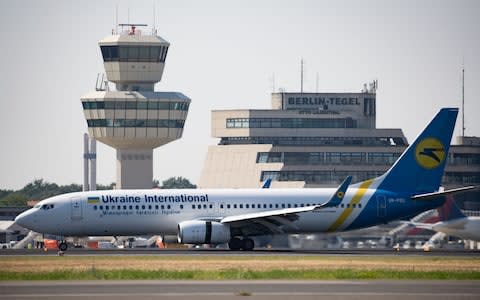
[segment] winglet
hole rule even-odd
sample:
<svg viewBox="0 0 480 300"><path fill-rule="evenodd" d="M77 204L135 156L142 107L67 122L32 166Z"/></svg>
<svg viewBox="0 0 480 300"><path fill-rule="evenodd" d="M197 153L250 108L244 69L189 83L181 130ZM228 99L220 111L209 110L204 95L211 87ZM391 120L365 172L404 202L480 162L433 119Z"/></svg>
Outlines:
<svg viewBox="0 0 480 300"><path fill-rule="evenodd" d="M272 180L273 179L269 178L265 180L262 187L263 189L267 189L270 188L271 182Z"/></svg>
<svg viewBox="0 0 480 300"><path fill-rule="evenodd" d="M316 209L319 209L329 207L334 207L339 205L343 199L344 196L352 180L352 176L347 176L345 180L341 183L335 192L330 199L330 200L320 205L316 206L315 210Z"/></svg>

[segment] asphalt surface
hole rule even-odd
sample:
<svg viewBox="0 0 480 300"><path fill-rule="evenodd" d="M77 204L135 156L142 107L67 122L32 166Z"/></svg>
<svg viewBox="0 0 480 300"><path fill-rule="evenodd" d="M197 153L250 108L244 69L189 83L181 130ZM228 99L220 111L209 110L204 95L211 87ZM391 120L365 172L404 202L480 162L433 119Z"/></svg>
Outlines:
<svg viewBox="0 0 480 300"><path fill-rule="evenodd" d="M367 300L386 299L433 299L437 300L450 299L480 299L480 284L476 281L425 281L421 280L409 281L287 281L270 280L272 281L42 281L0 282L0 299L7 299L113 299L194 299L198 300L234 298L263 299L363 299Z"/></svg>
<svg viewBox="0 0 480 300"><path fill-rule="evenodd" d="M134 256L139 255L186 255L190 256L195 255L243 256L241 255L252 256L256 255L260 256L281 255L340 255L384 255L388 256L395 255L412 255L416 256L420 255L433 256L480 256L480 251L476 250L450 249L433 249L430 253L415 249L401 250L397 252L390 249L335 249L307 250L299 249L295 250L289 249L260 249L252 251L232 251L224 249L196 249L192 248L174 249L142 248L130 249L95 249L73 248L68 250L63 254L68 256L85 255L101 256L104 255L130 255ZM0 256L15 255L25 256L50 255L58 255L57 250L29 249L0 249Z"/></svg>

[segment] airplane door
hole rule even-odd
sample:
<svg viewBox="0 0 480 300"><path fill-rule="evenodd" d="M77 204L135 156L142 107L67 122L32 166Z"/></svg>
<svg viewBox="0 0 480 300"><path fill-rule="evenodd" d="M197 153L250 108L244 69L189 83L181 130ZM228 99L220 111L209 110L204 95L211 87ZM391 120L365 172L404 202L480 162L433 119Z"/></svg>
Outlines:
<svg viewBox="0 0 480 300"><path fill-rule="evenodd" d="M80 220L83 218L82 207L82 203L80 200L76 199L71 199L71 219L74 220Z"/></svg>
<svg viewBox="0 0 480 300"><path fill-rule="evenodd" d="M378 195L380 196L377 196L377 213L378 217L383 218L387 217L386 216L386 197L382 195Z"/></svg>

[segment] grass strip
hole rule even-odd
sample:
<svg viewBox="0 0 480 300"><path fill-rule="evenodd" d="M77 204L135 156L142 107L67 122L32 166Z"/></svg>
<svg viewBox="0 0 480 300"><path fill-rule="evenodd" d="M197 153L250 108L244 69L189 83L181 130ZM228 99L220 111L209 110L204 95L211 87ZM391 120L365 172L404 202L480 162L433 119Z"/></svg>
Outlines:
<svg viewBox="0 0 480 300"><path fill-rule="evenodd" d="M480 280L480 271L406 271L384 270L365 270L345 269L323 270L281 270L277 269L265 271L261 271L234 269L220 270L216 271L212 270L183 270L179 271L165 270L134 270L130 269L112 270L101 270L94 268L82 271L76 270L58 270L46 272L22 272L0 271L0 280L117 280L232 280L259 280L278 279L301 280L327 280L350 279L362 279L366 280L381 279L402 279L451 280Z"/></svg>

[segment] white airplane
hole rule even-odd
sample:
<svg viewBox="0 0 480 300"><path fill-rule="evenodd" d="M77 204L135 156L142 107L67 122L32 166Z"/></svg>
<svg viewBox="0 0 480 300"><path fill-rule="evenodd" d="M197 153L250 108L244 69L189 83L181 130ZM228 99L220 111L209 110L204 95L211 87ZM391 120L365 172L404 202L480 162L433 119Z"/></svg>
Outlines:
<svg viewBox="0 0 480 300"><path fill-rule="evenodd" d="M218 244L227 243L232 250L251 250L255 247L251 236L271 234L337 232L373 226L413 215L443 205L446 195L474 188L468 187L445 191L439 191L440 184L458 112L458 108L443 108L387 172L380 177L350 185L350 176L336 189L230 189L120 190L80 192L61 195L43 200L33 208L19 215L15 221L20 225L37 232L65 236L75 236L176 235L181 244ZM66 241L59 241L59 248L63 251L67 249Z"/></svg>
<svg viewBox="0 0 480 300"><path fill-rule="evenodd" d="M455 236L465 240L469 240L480 241L480 217L473 216L469 217L465 216L457 206L452 199L448 199L443 206L438 209L440 220L439 222L433 223L406 222L411 226L434 231L448 235Z"/></svg>

